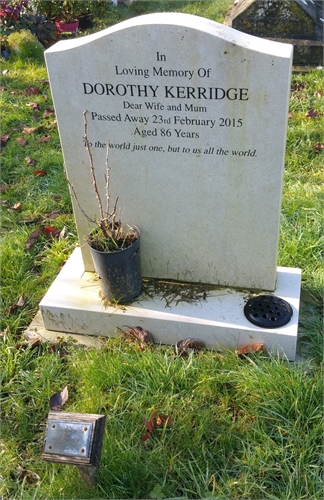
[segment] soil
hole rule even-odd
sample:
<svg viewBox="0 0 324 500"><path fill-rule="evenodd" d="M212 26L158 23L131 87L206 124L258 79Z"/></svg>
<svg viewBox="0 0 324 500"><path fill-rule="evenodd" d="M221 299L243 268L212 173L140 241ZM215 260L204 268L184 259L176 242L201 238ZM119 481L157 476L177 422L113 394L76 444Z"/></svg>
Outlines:
<svg viewBox="0 0 324 500"><path fill-rule="evenodd" d="M128 248L129 247L138 240L138 232L126 232L122 231L120 237L114 240L108 238L104 238L100 230L95 229L86 239L88 244L93 248L98 251L107 252L113 252Z"/></svg>

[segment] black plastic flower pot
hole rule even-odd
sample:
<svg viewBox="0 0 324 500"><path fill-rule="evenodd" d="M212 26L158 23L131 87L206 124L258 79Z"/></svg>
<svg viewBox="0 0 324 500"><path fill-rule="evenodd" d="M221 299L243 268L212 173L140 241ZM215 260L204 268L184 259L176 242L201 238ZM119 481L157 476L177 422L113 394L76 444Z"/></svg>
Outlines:
<svg viewBox="0 0 324 500"><path fill-rule="evenodd" d="M110 301L122 304L129 303L139 296L142 290L141 262L140 251L140 231L135 227L138 236L137 240L131 245L126 248L117 251L107 252L99 251L89 246L93 260L96 272L99 276L99 280L103 296Z"/></svg>

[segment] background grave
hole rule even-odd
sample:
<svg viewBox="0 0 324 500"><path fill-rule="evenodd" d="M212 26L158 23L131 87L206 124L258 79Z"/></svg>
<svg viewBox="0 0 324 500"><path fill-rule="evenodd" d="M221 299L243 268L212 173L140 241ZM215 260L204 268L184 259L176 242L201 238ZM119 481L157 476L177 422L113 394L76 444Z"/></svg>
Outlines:
<svg viewBox="0 0 324 500"><path fill-rule="evenodd" d="M323 5L322 0L283 0L279 1L261 0L235 0L231 9L225 21L225 24L240 31L256 36L291 44L294 46L294 57L293 61L294 65L321 65L323 61L323 26L324 22Z"/></svg>

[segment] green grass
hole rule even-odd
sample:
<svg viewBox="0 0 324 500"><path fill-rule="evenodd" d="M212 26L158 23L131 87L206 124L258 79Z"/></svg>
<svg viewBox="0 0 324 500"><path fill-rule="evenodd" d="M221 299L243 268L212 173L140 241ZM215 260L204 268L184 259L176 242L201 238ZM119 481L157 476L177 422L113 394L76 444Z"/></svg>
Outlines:
<svg viewBox="0 0 324 500"><path fill-rule="evenodd" d="M232 4L232 0L203 0L199 1L191 0L141 0L131 3L129 7L122 6L117 9L112 6L106 6L103 9L97 8L94 14L94 19L97 26L101 29L103 29L122 21L136 16L158 12L177 12L186 13L208 18L218 22L223 23L224 19Z"/></svg>
<svg viewBox="0 0 324 500"><path fill-rule="evenodd" d="M306 364L292 368L288 362L259 357L241 361L234 353L205 353L187 358L175 357L173 348L159 347L142 351L120 339L106 341L101 350L68 348L68 354L62 358L57 354L48 354L45 346L23 352L13 349L8 338L3 344L3 398L2 402L3 422L2 434L4 451L2 455L4 470L13 478L19 464L36 472L42 478L39 486L18 485L15 481L5 481L2 493L8 498L32 496L37 488L37 498L154 498L152 491L160 491L160 498L176 497L195 498L247 498L310 499L321 498L321 411L322 379L319 372ZM64 409L73 412L106 414L107 418L101 461L99 485L91 490L86 487L74 468L39 462L41 450L49 397L68 383L70 397ZM159 428L145 443L140 439L146 432L143 422L154 410L161 414L170 414L174 419L173 427Z"/></svg>
<svg viewBox="0 0 324 500"><path fill-rule="evenodd" d="M74 247L78 244L68 189L63 172L63 162L57 129L52 115L43 116L52 103L45 66L35 61L16 59L6 62L0 58L2 75L1 106L1 136L10 133L1 157L1 186L7 185L2 194L1 217L1 333L0 344L1 409L0 495L5 499L148 498L182 497L186 498L316 500L322 499L322 361L323 217L323 155L313 147L322 142L323 116L309 118L305 115L311 108L323 114L323 101L315 92L322 89L323 72L319 69L293 75L292 85L299 87L291 93L278 265L302 268L302 299L299 330L299 345L307 359L299 364L261 355L241 360L232 352L206 352L185 358L175 357L173 347L156 347L142 351L122 339L104 340L102 350L78 348L72 343L53 346L46 344L34 348L22 346L23 332L37 311L39 302ZM66 384L69 389L69 398L63 409L70 412L101 413L107 416L98 486L91 490L84 484L75 468L40 461L50 396L63 389ZM102 28L126 18L152 11L175 10L192 13L221 21L230 2L136 2L131 8L107 8L94 28ZM145 443L140 439L146 432L142 418L148 419L153 411L174 417L174 425L169 428L158 428ZM50 225L67 232L63 239L50 241L43 233L28 252L26 245L29 234L41 226ZM19 466L37 473L41 479L38 485L16 478ZM24 127L41 127L31 133L23 134ZM34 175L35 169L42 169L47 173L40 177ZM29 87L38 89L40 93L27 95ZM27 164L26 156L36 160L34 167ZM17 137L27 140L26 146L18 145ZM21 306L13 307L22 295L25 301ZM46 133L50 136L47 142L38 142ZM37 102L39 110L33 111L30 102ZM21 202L21 210L11 208Z"/></svg>

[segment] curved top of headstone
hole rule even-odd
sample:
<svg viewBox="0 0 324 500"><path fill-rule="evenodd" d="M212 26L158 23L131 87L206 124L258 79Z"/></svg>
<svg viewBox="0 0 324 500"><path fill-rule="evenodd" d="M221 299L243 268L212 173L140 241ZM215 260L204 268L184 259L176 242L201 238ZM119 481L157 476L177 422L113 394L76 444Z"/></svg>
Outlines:
<svg viewBox="0 0 324 500"><path fill-rule="evenodd" d="M238 46L258 52L279 57L286 57L290 58L291 52L291 47L284 44L274 44L270 41L252 36L211 20L190 14L178 13L153 13L129 19L112 26L99 32L80 38L60 41L45 51L47 53L61 51L76 48L94 42L113 34L125 30L134 29L138 30L139 27L148 28L148 37L150 34L149 28L153 26L162 25L175 26L188 28L209 34Z"/></svg>

